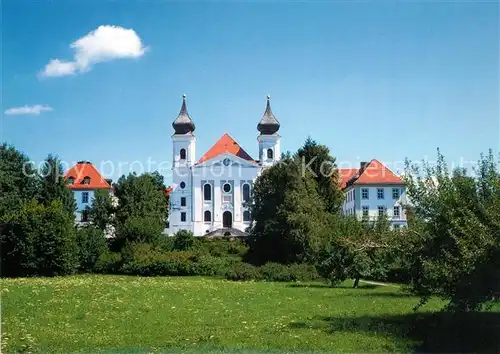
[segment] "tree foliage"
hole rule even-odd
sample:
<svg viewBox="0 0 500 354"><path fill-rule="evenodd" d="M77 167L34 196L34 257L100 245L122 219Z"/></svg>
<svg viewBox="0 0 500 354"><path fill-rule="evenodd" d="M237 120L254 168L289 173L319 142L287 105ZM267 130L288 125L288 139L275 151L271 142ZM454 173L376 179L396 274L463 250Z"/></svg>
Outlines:
<svg viewBox="0 0 500 354"><path fill-rule="evenodd" d="M73 215L68 214L59 201L54 201L47 205L42 205L34 200L23 205L19 210L5 214L0 217L1 266L2 276L29 276L36 275L49 276L69 274L76 270L78 263L78 246L76 241Z"/></svg>
<svg viewBox="0 0 500 354"><path fill-rule="evenodd" d="M13 147L3 143L0 147L0 215L3 215L9 211L20 209L24 203L34 199L38 199L39 187L39 177L37 172L27 156L18 151Z"/></svg>
<svg viewBox="0 0 500 354"><path fill-rule="evenodd" d="M328 147L317 143L309 137L295 155L295 159L299 160L302 170L310 172L313 176L316 183L316 189L319 195L323 200L326 210L332 213L339 213L344 198L343 193L340 188L339 182L340 178L336 164L336 159L331 155Z"/></svg>
<svg viewBox="0 0 500 354"><path fill-rule="evenodd" d="M77 229L76 238L78 246L79 266L80 271L88 272L92 272L96 270L96 265L101 256L103 256L108 250L108 245L103 230L90 225Z"/></svg>
<svg viewBox="0 0 500 354"><path fill-rule="evenodd" d="M122 224L128 219L132 217L141 218L148 218L156 220L154 221L164 225L168 215L168 199L165 193L166 188L163 183L163 179L158 173L152 174L147 173L139 176L132 174L126 176L122 176L114 186L115 196L118 198L119 202L116 212L116 219L117 223Z"/></svg>
<svg viewBox="0 0 500 354"><path fill-rule="evenodd" d="M354 279L354 287L357 287L361 278L372 277L381 278L386 274L394 254L395 239L400 236L400 232L390 230L390 224L386 218L380 218L375 222L364 222L349 216L338 216L332 230L333 234L331 245L320 251L317 265L318 273L334 285L338 284L347 279Z"/></svg>
<svg viewBox="0 0 500 354"><path fill-rule="evenodd" d="M173 237L173 249L176 250L184 251L192 249L195 245L196 241L194 234L190 231L186 230L178 230Z"/></svg>
<svg viewBox="0 0 500 354"><path fill-rule="evenodd" d="M285 263L291 263L312 260L315 254L328 239L330 219L331 215L326 210L323 200L318 194L315 181L312 175L307 171L302 170L299 162L288 154L283 156L279 163L267 169L259 176L254 184L252 202L250 206L253 222L250 232L252 237L250 253L254 260L263 263L269 261Z"/></svg>
<svg viewBox="0 0 500 354"><path fill-rule="evenodd" d="M411 201L411 209L415 219L408 233L408 262L412 279L410 289L416 294L422 296L422 303L435 294L450 300L449 308L456 310L474 310L480 308L483 303L500 295L500 176L498 165L491 151L488 156L481 156L475 175L467 175L465 170L459 169L449 172L444 157L438 152L438 160L435 166L424 163L423 169L408 162L406 178L408 195Z"/></svg>
<svg viewBox="0 0 500 354"><path fill-rule="evenodd" d="M57 156L49 155L46 159L41 171L41 182L40 197L39 201L44 205L48 205L56 200L60 201L64 209L72 216L73 216L76 210L76 203L72 191L67 186L67 182L64 177L64 173L62 165L58 157Z"/></svg>
<svg viewBox="0 0 500 354"><path fill-rule="evenodd" d="M103 231L107 230L108 226L113 224L113 218L115 211L115 206L113 203L112 198L108 190L102 189L95 192L91 207L87 209L88 220L90 221L93 226Z"/></svg>

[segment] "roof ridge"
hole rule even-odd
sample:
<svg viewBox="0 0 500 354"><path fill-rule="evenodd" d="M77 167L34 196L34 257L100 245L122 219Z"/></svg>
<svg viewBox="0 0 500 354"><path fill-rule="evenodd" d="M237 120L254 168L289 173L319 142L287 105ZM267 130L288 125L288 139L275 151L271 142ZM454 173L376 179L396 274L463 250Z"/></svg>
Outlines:
<svg viewBox="0 0 500 354"><path fill-rule="evenodd" d="M255 161L237 141L230 134L226 132L219 138L216 142L197 162L197 164L201 163L208 160L225 153L229 153L245 160L250 161ZM225 138L230 140L229 144L223 141ZM233 146L237 147L238 151L231 151L235 149L230 147Z"/></svg>

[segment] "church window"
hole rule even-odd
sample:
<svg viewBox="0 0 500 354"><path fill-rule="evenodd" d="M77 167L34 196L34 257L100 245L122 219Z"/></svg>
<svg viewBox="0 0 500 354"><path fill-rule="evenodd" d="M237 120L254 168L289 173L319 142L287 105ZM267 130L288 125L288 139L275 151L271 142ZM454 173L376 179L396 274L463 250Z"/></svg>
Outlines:
<svg viewBox="0 0 500 354"><path fill-rule="evenodd" d="M82 192L82 204L87 204L89 200L89 193L87 192Z"/></svg>
<svg viewBox="0 0 500 354"><path fill-rule="evenodd" d="M231 185L229 183L225 183L223 186L223 190L225 193L229 193L231 190Z"/></svg>
<svg viewBox="0 0 500 354"><path fill-rule="evenodd" d="M250 220L250 212L247 210L243 212L243 221L245 222L249 222Z"/></svg>
<svg viewBox="0 0 500 354"><path fill-rule="evenodd" d="M212 190L211 185L207 183L208 184L205 184L203 188L204 190L204 199L205 201L209 201L212 200Z"/></svg>
<svg viewBox="0 0 500 354"><path fill-rule="evenodd" d="M211 222L211 212L208 210L207 209L204 213L204 221L207 222Z"/></svg>
<svg viewBox="0 0 500 354"><path fill-rule="evenodd" d="M186 197L181 197L181 206L186 206Z"/></svg>
<svg viewBox="0 0 500 354"><path fill-rule="evenodd" d="M181 212L181 222L186 222L186 212Z"/></svg>
<svg viewBox="0 0 500 354"><path fill-rule="evenodd" d="M250 198L250 185L248 184L244 184L243 187L243 192L242 190L243 197L243 201L248 202Z"/></svg>
<svg viewBox="0 0 500 354"><path fill-rule="evenodd" d="M185 160L186 158L186 151L185 149L181 149L180 152L180 158L181 160Z"/></svg>
<svg viewBox="0 0 500 354"><path fill-rule="evenodd" d="M180 184L180 188L183 189L184 189L186 185L184 181L183 180Z"/></svg>
<svg viewBox="0 0 500 354"><path fill-rule="evenodd" d="M273 159L273 151L272 149L268 149L267 152L267 158L269 159Z"/></svg>

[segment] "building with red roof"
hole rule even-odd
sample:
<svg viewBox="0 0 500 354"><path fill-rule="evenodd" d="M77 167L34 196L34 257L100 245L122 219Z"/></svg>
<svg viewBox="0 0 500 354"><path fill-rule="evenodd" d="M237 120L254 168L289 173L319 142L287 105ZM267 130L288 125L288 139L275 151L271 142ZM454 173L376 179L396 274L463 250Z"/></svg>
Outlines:
<svg viewBox="0 0 500 354"><path fill-rule="evenodd" d="M112 191L111 180L105 179L92 163L88 161L80 161L65 173L65 177L68 182L68 186L73 192L77 206L75 218L77 222L86 222L85 210L87 207L91 207L93 201L94 195L97 190L103 190Z"/></svg>
<svg viewBox="0 0 500 354"><path fill-rule="evenodd" d="M341 187L345 193L345 198L343 206L343 213L347 215L354 215L360 219L371 220L376 220L380 217L384 216L389 218L394 227L407 226L406 213L404 207L407 203L404 181L379 160L374 159L369 162L361 162L359 168L339 169Z"/></svg>

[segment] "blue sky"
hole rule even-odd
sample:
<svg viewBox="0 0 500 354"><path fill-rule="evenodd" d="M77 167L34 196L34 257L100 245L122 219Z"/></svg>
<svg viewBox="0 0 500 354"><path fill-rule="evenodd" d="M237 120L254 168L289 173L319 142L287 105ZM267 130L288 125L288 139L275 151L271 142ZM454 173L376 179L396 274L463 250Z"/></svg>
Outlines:
<svg viewBox="0 0 500 354"><path fill-rule="evenodd" d="M413 160L434 157L438 146L450 161L474 161L490 147L499 152L499 3L450 3L248 2L187 3L155 1L51 1L3 1L2 6L2 105L0 141L11 143L37 161L54 152L66 161L90 160L99 166L102 161L124 162L171 161L171 123L178 113L183 92L188 95L188 109L196 125L198 159L227 131L256 159L257 155L256 126L265 108L266 94L270 94L273 111L281 123L282 149L295 151L308 135L329 147L345 168L374 157L391 165L407 157ZM133 30L141 42L141 52L131 57L99 62L99 58L82 70L60 77L41 77L40 73L51 59L73 60L74 50L69 46L102 25L111 25ZM36 114L7 114L8 109L25 106L46 105L52 108ZM111 178L118 178L116 169Z"/></svg>

